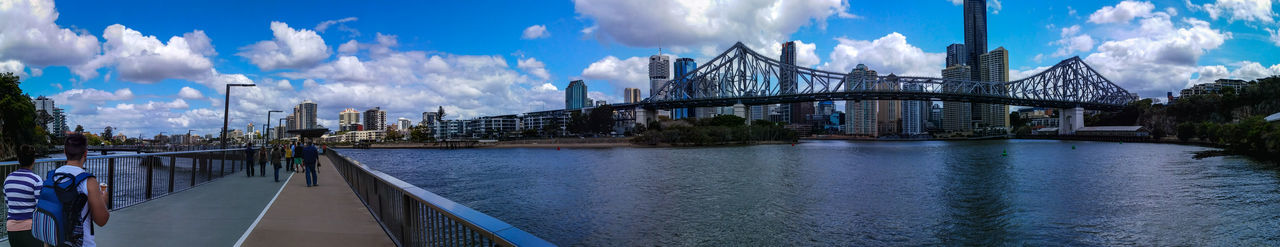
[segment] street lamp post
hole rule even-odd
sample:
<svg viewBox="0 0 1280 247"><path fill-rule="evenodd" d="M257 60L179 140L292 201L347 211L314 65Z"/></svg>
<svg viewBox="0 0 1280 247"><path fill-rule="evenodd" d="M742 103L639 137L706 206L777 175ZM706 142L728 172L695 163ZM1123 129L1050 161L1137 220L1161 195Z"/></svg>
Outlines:
<svg viewBox="0 0 1280 247"><path fill-rule="evenodd" d="M271 131L270 125L271 113L277 112L281 112L282 113L284 111L276 110L271 110L269 111L268 112L268 119L267 119L265 128L263 132L264 136L263 140L264 144L269 141L270 138L266 138L270 136L271 136L269 131Z"/></svg>
<svg viewBox="0 0 1280 247"><path fill-rule="evenodd" d="M191 132L194 131L189 129L184 140L185 143L183 144L190 145L192 144L191 138L192 140Z"/></svg>
<svg viewBox="0 0 1280 247"><path fill-rule="evenodd" d="M278 126L285 126L283 122L287 119L284 118L282 118L277 121ZM280 139L281 136L283 136L283 133L278 133L278 135L276 135L275 139ZM284 127L286 130L290 127Z"/></svg>
<svg viewBox="0 0 1280 247"><path fill-rule="evenodd" d="M229 101L231 87L235 86L238 87L253 87L257 85L253 84L226 84L225 92L224 109L224 123L221 130L220 137L220 146L225 149L227 146L227 131L229 120L229 109L230 99Z"/></svg>

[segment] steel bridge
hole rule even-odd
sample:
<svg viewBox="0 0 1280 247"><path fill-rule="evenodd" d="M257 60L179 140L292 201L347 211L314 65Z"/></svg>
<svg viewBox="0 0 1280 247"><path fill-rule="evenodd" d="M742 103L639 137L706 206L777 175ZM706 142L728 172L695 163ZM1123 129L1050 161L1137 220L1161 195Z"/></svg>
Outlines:
<svg viewBox="0 0 1280 247"><path fill-rule="evenodd" d="M1029 77L1009 82L991 82L894 75L874 76L861 76L853 72L845 73L825 71L788 64L760 54L739 42L728 50L685 75L667 82L648 98L638 103L615 105L621 109L629 106L650 109L670 109L688 107L730 106L735 104L756 105L834 100L858 101L863 100L921 100L984 103L1057 108L1081 108L1095 110L1119 110L1137 97L1108 80L1077 57L1067 59L1046 70Z"/></svg>

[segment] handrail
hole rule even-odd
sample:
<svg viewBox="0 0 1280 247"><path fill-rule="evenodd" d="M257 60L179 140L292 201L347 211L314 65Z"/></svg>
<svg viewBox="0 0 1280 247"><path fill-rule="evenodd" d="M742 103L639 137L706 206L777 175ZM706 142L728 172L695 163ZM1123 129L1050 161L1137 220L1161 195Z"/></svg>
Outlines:
<svg viewBox="0 0 1280 247"><path fill-rule="evenodd" d="M212 150L205 150L185 151L154 153L130 154L116 154L108 155L88 156L86 159L90 160L97 159L122 158L152 156L174 155L183 154L229 151L239 151L244 149L216 149ZM51 162L65 162L67 158L48 158L44 159L36 159L34 163ZM0 166L10 165L14 165L18 164L18 161L6 161L0 162Z"/></svg>
<svg viewBox="0 0 1280 247"><path fill-rule="evenodd" d="M399 246L421 246L462 243L466 245L499 246L556 246L551 243L500 220L371 168L331 150L326 150L325 154L329 156L344 178L387 232ZM466 229L457 229L458 225ZM444 218L434 217L438 214Z"/></svg>

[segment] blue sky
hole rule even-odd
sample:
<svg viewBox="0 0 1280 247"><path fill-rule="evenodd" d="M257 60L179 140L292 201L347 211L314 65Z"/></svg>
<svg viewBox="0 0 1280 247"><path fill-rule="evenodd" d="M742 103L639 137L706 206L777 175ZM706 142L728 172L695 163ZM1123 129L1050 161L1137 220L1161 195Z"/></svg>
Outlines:
<svg viewBox="0 0 1280 247"><path fill-rule="evenodd" d="M630 1L608 0L548 1L419 1L393 2L283 1L86 1L0 0L0 35L0 70L23 75L22 89L33 96L51 96L71 112L68 122L96 130L109 125L126 134L195 131L214 134L220 125L223 83L257 83L259 87L232 89L232 128L265 121L267 109L288 110L303 99L319 102L321 124L336 126L337 113L346 107L362 110L378 106L389 111L389 118L406 118L418 122L422 111L444 106L452 119L563 108L563 89L571 79L586 79L591 97L617 102L623 86L647 89L646 58L659 52L705 61L739 41L765 54L776 55L778 43L797 39L801 44L799 64L827 70L846 71L861 62L883 73L937 76L946 45L963 41L959 0L868 1L815 0L805 1ZM989 48L1004 47L1010 51L1014 78L1031 73L1076 55L1125 88L1149 98L1221 77L1252 79L1280 73L1280 35L1272 0L1031 1L989 1Z"/></svg>

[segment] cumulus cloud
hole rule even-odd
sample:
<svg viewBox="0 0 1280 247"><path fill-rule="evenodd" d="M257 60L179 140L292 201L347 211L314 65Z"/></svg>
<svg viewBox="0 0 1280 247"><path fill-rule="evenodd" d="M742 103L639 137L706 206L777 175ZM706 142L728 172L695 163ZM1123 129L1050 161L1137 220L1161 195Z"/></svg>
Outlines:
<svg viewBox="0 0 1280 247"><path fill-rule="evenodd" d="M251 45L240 48L241 52L236 55L246 58L263 70L308 68L322 62L330 56L330 48L325 44L323 39L315 32L311 30L290 28L286 23L273 21L270 26L274 36L273 40L261 41Z"/></svg>
<svg viewBox="0 0 1280 247"><path fill-rule="evenodd" d="M1127 23L1135 18L1146 17L1150 17L1155 7L1152 3L1143 1L1124 1L1114 6L1106 6L1098 10L1089 16L1088 22L1097 24L1114 23Z"/></svg>
<svg viewBox="0 0 1280 247"><path fill-rule="evenodd" d="M354 54L358 52L359 46L358 42L354 40L351 40L339 46L338 51L340 55L349 55Z"/></svg>
<svg viewBox="0 0 1280 247"><path fill-rule="evenodd" d="M1002 5L1001 1L997 0L988 0L987 5L988 11L991 11L993 15L994 14L998 14L1002 9ZM959 6L963 5L963 4L965 0L946 0L948 1L954 5Z"/></svg>
<svg viewBox="0 0 1280 247"><path fill-rule="evenodd" d="M550 75L543 62L531 57L531 58L517 60L517 68L518 68L542 80L546 80L550 79Z"/></svg>
<svg viewBox="0 0 1280 247"><path fill-rule="evenodd" d="M189 87L184 87L179 90L178 96L183 99L200 99L204 98L204 95L199 91L193 88Z"/></svg>
<svg viewBox="0 0 1280 247"><path fill-rule="evenodd" d="M127 88L119 89L113 92L109 92L91 88L89 89L71 89L52 96L50 97L60 104L65 105L69 113L80 114L91 114L96 113L99 106L106 102L131 100L134 96L133 92Z"/></svg>
<svg viewBox="0 0 1280 247"><path fill-rule="evenodd" d="M882 75L893 74L908 76L927 76L936 77L940 76L945 57L945 53L928 53L917 47L908 43L904 35L894 32L873 41L854 40L845 38L836 38L839 43L829 55L829 61L819 67L824 70L836 72L845 72L850 71L858 64L865 64Z"/></svg>
<svg viewBox="0 0 1280 247"><path fill-rule="evenodd" d="M0 73L11 72L21 77L27 76L24 70L25 66L20 62L16 60L9 60L7 61L0 61Z"/></svg>
<svg viewBox="0 0 1280 247"><path fill-rule="evenodd" d="M1142 19L1137 26L1128 28L1128 32L1116 35L1124 38L1104 42L1096 48L1096 52L1086 57L1085 61L1109 79L1132 92L1145 96L1161 96L1167 91L1175 91L1185 86L1188 79L1199 70L1197 64L1201 56L1207 52L1219 48L1226 40L1231 38L1231 33L1211 28L1207 22L1191 18L1186 18L1176 25L1168 14L1156 13L1151 17Z"/></svg>
<svg viewBox="0 0 1280 247"><path fill-rule="evenodd" d="M1269 40L1275 44L1276 46L1280 46L1280 31L1275 30L1277 29L1266 28L1265 30L1269 33Z"/></svg>
<svg viewBox="0 0 1280 247"><path fill-rule="evenodd" d="M154 36L147 36L136 30L131 29L119 24L115 24L105 28L103 36L106 40L103 53L84 65L73 66L73 72L85 79L96 77L98 68L113 66L123 80L142 83L151 83L170 78L195 79L206 75L212 68L212 63L208 57L216 54L209 37L202 31L198 30L169 38L168 43L163 43Z"/></svg>
<svg viewBox="0 0 1280 247"><path fill-rule="evenodd" d="M820 63L820 59L816 52L816 45L812 43L806 43L800 40L796 40L796 63L798 66L805 67L812 67ZM755 50L763 55L776 59L780 58L782 43L775 43L769 50Z"/></svg>
<svg viewBox="0 0 1280 247"><path fill-rule="evenodd" d="M545 25L533 25L523 30L522 39L530 40L533 39L546 38L550 36L550 33L546 29Z"/></svg>
<svg viewBox="0 0 1280 247"><path fill-rule="evenodd" d="M1225 65L1201 66L1197 72L1197 77L1191 79L1186 86L1189 87L1196 84L1209 83L1219 79L1229 79L1252 80L1280 75L1280 64L1276 64L1269 67L1264 67L1261 63L1250 61L1243 61L1234 64L1235 70L1229 70Z"/></svg>
<svg viewBox="0 0 1280 247"><path fill-rule="evenodd" d="M824 28L827 18L856 18L847 12L849 3L839 0L785 0L749 1L690 1L668 0L640 1L618 0L578 0L574 3L576 13L595 22L593 26L583 30L584 34L592 35L598 40L615 42L634 47L670 47L677 52L693 50L717 52L740 41L757 50L785 40L802 26L814 24Z"/></svg>
<svg viewBox="0 0 1280 247"><path fill-rule="evenodd" d="M1272 9L1272 0L1217 0L1213 3L1209 3L1201 5L1192 4L1190 0L1186 0L1186 4L1190 10L1202 10L1208 13L1213 20L1225 17L1230 21L1260 22L1266 24L1273 23L1277 14Z"/></svg>
<svg viewBox="0 0 1280 247"><path fill-rule="evenodd" d="M15 60L32 67L42 67L59 65L64 66L78 65L87 62L100 52L100 45L98 39L93 35L82 30L76 31L61 27L55 23L59 15L52 0L18 0L0 2L0 39L0 61Z"/></svg>
<svg viewBox="0 0 1280 247"><path fill-rule="evenodd" d="M1085 52L1091 51L1094 45L1094 40L1089 34L1080 34L1081 27L1078 25L1074 25L1067 28L1063 28L1060 35L1061 39L1052 43L1054 45L1060 46L1059 47L1052 56L1059 57Z"/></svg>
<svg viewBox="0 0 1280 247"><path fill-rule="evenodd" d="M599 80L607 82L616 88L638 88L642 90L642 95L648 95L649 88L648 69L648 57L631 57L624 60L613 56L608 56L591 64L581 72L581 76L587 80Z"/></svg>

